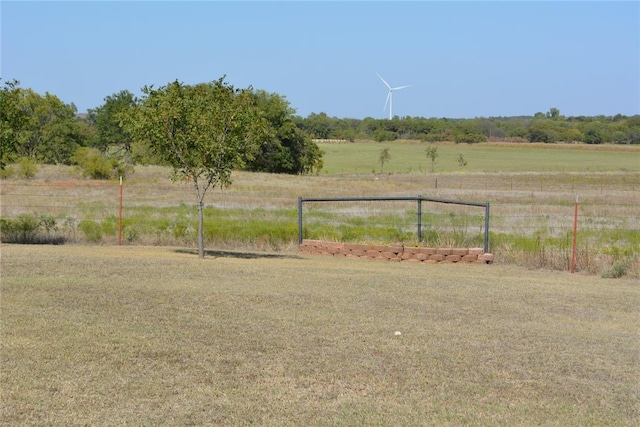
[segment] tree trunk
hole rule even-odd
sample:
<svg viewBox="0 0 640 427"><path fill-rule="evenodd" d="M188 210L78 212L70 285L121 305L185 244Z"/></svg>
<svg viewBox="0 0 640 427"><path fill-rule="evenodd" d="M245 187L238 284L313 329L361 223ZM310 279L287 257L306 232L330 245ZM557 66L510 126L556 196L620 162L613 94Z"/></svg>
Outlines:
<svg viewBox="0 0 640 427"><path fill-rule="evenodd" d="M198 212L198 250L199 258L202 259L204 258L204 254L203 223L203 216L204 194L201 195L197 177L193 176L192 178L193 180L195 193Z"/></svg>
<svg viewBox="0 0 640 427"><path fill-rule="evenodd" d="M199 221L198 228L198 248L199 258L204 259L204 252L203 229L203 201L199 199L198 204L198 223Z"/></svg>

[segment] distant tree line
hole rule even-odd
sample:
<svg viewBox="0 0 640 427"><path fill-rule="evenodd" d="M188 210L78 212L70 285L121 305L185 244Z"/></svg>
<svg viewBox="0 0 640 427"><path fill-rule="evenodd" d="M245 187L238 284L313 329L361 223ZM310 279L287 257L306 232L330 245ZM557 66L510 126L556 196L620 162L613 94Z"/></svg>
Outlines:
<svg viewBox="0 0 640 427"><path fill-rule="evenodd" d="M395 117L391 120L367 117L363 119L343 119L329 116L324 113L312 114L305 118L294 117L297 126L316 139L339 139L352 141L360 139L366 139L378 141L391 141L399 139L416 140L432 142L445 141L460 143L473 143L491 141L533 142L554 143L558 142L596 144L610 143L615 144L640 144L640 115L626 116L620 114L613 116L588 116L564 117L557 108L552 108L546 113L539 112L532 116L475 118L471 119L430 118L414 117Z"/></svg>
<svg viewBox="0 0 640 427"><path fill-rule="evenodd" d="M294 174L303 174L318 171L322 166L322 153L313 139L322 139L391 141L401 139L435 142L477 143L491 141L605 144L640 144L640 115L590 116L564 117L556 107L532 116L461 119L410 117L395 117L391 120L370 118L358 119L329 117L326 113L312 113L305 118L297 116L283 95L250 89L253 100L251 106L267 122L267 131L263 131L239 164L244 170ZM42 95L28 88L21 88L18 81L3 81L0 91L0 170L4 170L6 165L24 159L39 163L89 165L90 176L104 178L124 173L134 164L163 164L164 160L156 152L147 140L134 137L131 128L123 125L141 103L128 89L105 97L103 104L80 115L75 105L62 102L57 96L49 93ZM216 108L212 104L201 108Z"/></svg>

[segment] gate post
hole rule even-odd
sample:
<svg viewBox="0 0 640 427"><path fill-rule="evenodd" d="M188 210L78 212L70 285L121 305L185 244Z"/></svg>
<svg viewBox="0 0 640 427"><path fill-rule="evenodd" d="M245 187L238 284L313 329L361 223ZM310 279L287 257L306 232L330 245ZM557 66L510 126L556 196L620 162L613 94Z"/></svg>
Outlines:
<svg viewBox="0 0 640 427"><path fill-rule="evenodd" d="M302 197L298 197L298 244L301 245L303 239L302 232Z"/></svg>
<svg viewBox="0 0 640 427"><path fill-rule="evenodd" d="M484 252L487 253L489 252L489 222L490 208L490 204L487 200L485 207L485 226L484 247Z"/></svg>
<svg viewBox="0 0 640 427"><path fill-rule="evenodd" d="M419 242L422 242L422 219L421 221L422 215L422 195L418 195L417 201L418 201L417 222L418 234L417 232Z"/></svg>

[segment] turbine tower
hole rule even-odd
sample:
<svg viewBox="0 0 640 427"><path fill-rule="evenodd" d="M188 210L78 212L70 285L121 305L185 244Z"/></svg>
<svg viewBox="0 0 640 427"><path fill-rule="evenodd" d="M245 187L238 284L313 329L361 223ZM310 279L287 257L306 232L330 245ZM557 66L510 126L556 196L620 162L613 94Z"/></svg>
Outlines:
<svg viewBox="0 0 640 427"><path fill-rule="evenodd" d="M388 89L388 93L383 110L383 112L386 108L387 104L389 104L389 120L391 120L393 116L392 109L393 95L393 91L395 90L399 90L404 88L411 87L411 85L400 86L396 87L392 87L377 73L376 72L377 75L382 81Z"/></svg>

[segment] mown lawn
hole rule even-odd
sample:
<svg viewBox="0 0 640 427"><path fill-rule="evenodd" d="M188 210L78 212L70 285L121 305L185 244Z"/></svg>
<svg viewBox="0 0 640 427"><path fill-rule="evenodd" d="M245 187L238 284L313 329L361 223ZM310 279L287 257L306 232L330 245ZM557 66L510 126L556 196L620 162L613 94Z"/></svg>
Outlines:
<svg viewBox="0 0 640 427"><path fill-rule="evenodd" d="M640 285L632 279L606 280L595 277L491 265L410 265L268 253L210 251L202 261L191 248L133 246L1 246L1 371L2 407L0 422L4 425L600 425L636 425L640 420L638 380L640 373Z"/></svg>

